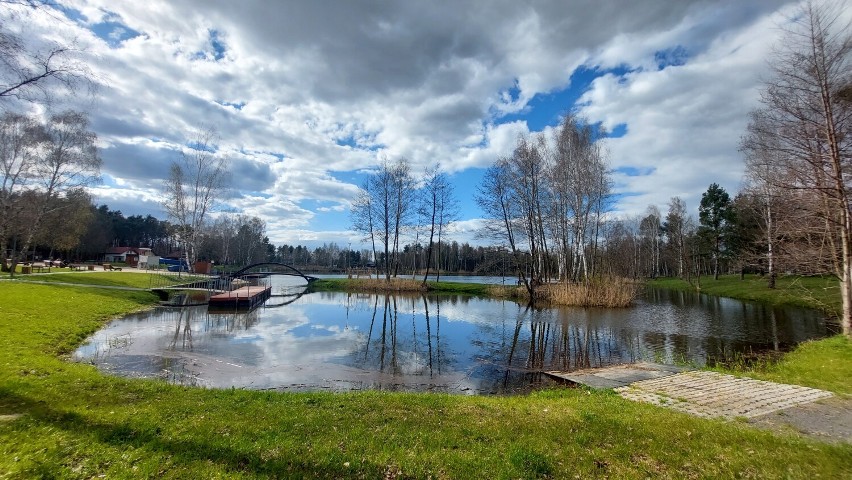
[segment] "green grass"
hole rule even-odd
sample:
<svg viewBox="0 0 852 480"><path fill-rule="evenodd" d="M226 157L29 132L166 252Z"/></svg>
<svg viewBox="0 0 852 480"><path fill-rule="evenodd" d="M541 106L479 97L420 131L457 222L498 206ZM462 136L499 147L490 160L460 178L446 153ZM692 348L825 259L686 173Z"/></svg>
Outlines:
<svg viewBox="0 0 852 480"><path fill-rule="evenodd" d="M493 286L485 284L457 282L442 282L427 281L428 291L432 293L472 295L485 296L490 294L490 290ZM310 291L348 291L352 289L353 280L340 278L338 279L320 279L312 283L310 287Z"/></svg>
<svg viewBox="0 0 852 480"><path fill-rule="evenodd" d="M789 435L777 436L742 423L707 420L624 400L612 393L562 389L512 397L484 397L370 392L343 394L321 393L304 394L186 388L148 380L131 380L103 375L90 365L70 363L62 359L111 317L150 306L157 299L148 293L6 282L0 285L0 478L217 478L277 477L282 478L583 478L604 476L619 478L671 477L678 478L840 478L852 471L852 445L829 445ZM838 354L831 348L814 354L825 357ZM841 355L848 355L848 344L840 347Z"/></svg>
<svg viewBox="0 0 852 480"><path fill-rule="evenodd" d="M15 277L21 282L32 281L58 283L67 283L106 286L141 288L145 289L190 282L193 277L185 273L180 276L178 274L160 273L103 272L69 272L67 273L35 274Z"/></svg>
<svg viewBox="0 0 852 480"><path fill-rule="evenodd" d="M778 361L759 361L746 363L720 370L759 379L783 383L788 383L826 390L848 396L852 394L852 344L852 340L842 334L826 339L802 343L792 352L785 355Z"/></svg>
<svg viewBox="0 0 852 480"><path fill-rule="evenodd" d="M755 275L747 275L743 281L739 275L727 275L715 280L711 277L701 277L701 292L712 295L766 303L776 305L800 306L822 310L837 316L841 309L838 280L832 277L778 276L775 289L768 289L766 278ZM647 282L650 286L670 289L695 291L695 286L677 278L660 278Z"/></svg>

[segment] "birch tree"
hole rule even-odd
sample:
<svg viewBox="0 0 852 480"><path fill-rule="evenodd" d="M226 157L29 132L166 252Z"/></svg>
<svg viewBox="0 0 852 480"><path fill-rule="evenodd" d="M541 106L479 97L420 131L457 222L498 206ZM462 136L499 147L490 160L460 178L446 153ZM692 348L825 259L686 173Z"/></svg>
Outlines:
<svg viewBox="0 0 852 480"><path fill-rule="evenodd" d="M456 218L457 205L452 186L445 173L441 171L440 163L431 168L427 169L422 190L420 212L421 217L426 219L428 231L428 244L426 252L426 270L422 282L424 286L429 276L432 261L435 241L437 236L437 251L440 252L444 230L450 222ZM440 269L438 267L437 278L440 279Z"/></svg>
<svg viewBox="0 0 852 480"><path fill-rule="evenodd" d="M677 273L678 277L683 278L685 274L686 254L686 238L689 232L689 220L686 203L678 196L670 198L669 207L665 222L665 228L667 235L668 244L674 255L677 266Z"/></svg>
<svg viewBox="0 0 852 480"><path fill-rule="evenodd" d="M228 172L226 158L216 152L217 133L209 128L194 132L188 146L182 151L178 160L172 163L169 177L165 184L163 206L169 218L175 222L180 241L184 249L184 255L189 267L193 269L202 237L205 220L224 190Z"/></svg>
<svg viewBox="0 0 852 480"><path fill-rule="evenodd" d="M69 192L84 188L98 181L101 162L97 147L97 136L89 130L88 118L82 113L70 111L51 116L43 126L36 119L18 115L6 115L0 122L0 155L2 159L2 190L0 194L0 205L3 211L0 221L0 244L5 248L10 237L14 236L14 243L10 255L12 272L34 240L37 233L44 227L43 223L50 213L65 206L69 202L55 202L57 198L66 196Z"/></svg>
<svg viewBox="0 0 852 480"><path fill-rule="evenodd" d="M397 274L400 260L399 256L400 240L404 229L409 226L411 216L415 209L414 193L415 186L407 159L401 158L393 163L385 157L379 167L378 171L369 178L354 200L350 213L354 229L362 233L371 240L376 264L380 264L377 256L376 241L383 249L383 268L386 280Z"/></svg>

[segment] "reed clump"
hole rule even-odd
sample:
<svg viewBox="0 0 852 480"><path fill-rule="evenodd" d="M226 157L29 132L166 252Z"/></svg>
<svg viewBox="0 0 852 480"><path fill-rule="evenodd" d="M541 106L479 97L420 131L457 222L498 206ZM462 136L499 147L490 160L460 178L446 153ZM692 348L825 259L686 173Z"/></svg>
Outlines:
<svg viewBox="0 0 852 480"><path fill-rule="evenodd" d="M636 297L638 290L637 285L629 279L618 277L594 277L578 283L545 284L535 289L536 298L558 305L593 307L624 308L632 305Z"/></svg>
<svg viewBox="0 0 852 480"><path fill-rule="evenodd" d="M617 277L595 277L578 283L566 282L537 285L534 289L534 297L536 302L544 302L554 305L589 307L599 307L620 308L632 306L638 292L638 287L636 283L628 279ZM493 286L488 288L488 295L498 298L506 298L530 301L529 293L524 286Z"/></svg>
<svg viewBox="0 0 852 480"><path fill-rule="evenodd" d="M421 281L410 279L393 278L389 279L383 278L373 279L357 278L347 279L345 286L346 290L362 292L420 292L426 290Z"/></svg>

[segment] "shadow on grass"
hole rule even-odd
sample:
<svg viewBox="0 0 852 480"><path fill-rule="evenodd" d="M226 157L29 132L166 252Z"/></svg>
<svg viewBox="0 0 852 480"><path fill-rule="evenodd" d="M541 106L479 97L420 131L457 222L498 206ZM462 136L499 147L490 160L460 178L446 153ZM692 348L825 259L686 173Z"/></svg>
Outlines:
<svg viewBox="0 0 852 480"><path fill-rule="evenodd" d="M25 397L0 387L0 405L25 415L37 423L64 431L72 435L123 449L127 447L144 448L152 452L158 452L169 458L177 466L192 469L192 462L204 462L214 464L226 471L276 476L349 478L354 475L366 478L382 478L390 466L363 463L349 467L340 462L313 462L301 457L300 452L283 452L274 458L261 458L259 450L242 449L216 442L213 438L175 439L164 438L160 426L145 426L141 422L125 421L111 423L89 418L73 411L65 411L54 408L45 402ZM61 472L50 472L61 476Z"/></svg>

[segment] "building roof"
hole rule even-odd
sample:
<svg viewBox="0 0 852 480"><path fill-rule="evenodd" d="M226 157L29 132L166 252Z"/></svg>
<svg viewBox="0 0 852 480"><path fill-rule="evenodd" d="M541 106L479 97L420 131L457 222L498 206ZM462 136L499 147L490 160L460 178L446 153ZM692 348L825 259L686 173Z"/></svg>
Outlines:
<svg viewBox="0 0 852 480"><path fill-rule="evenodd" d="M105 252L106 254L115 255L127 254L136 255L147 255L151 253L152 249L145 247L112 247Z"/></svg>

